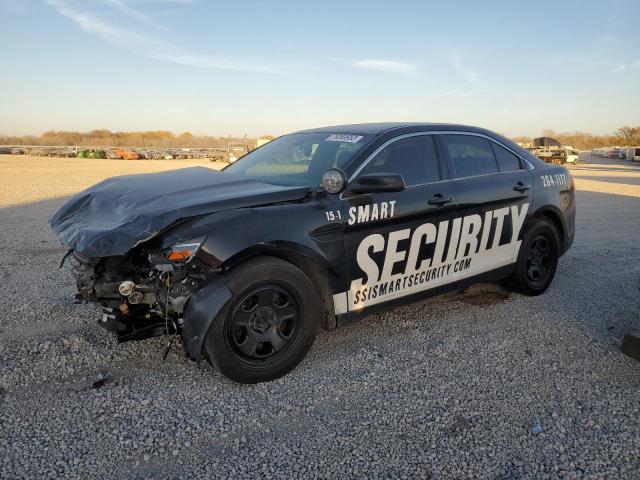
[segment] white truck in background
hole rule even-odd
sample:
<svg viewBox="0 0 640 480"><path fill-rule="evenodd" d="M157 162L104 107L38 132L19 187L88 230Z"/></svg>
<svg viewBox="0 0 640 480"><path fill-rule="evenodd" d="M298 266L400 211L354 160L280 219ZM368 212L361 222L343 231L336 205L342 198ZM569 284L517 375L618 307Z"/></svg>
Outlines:
<svg viewBox="0 0 640 480"><path fill-rule="evenodd" d="M564 145L556 139L549 137L540 137L534 139L532 147L527 148L528 150L539 158L547 163L560 164L567 164L565 163L577 164L579 160L579 152L568 145Z"/></svg>

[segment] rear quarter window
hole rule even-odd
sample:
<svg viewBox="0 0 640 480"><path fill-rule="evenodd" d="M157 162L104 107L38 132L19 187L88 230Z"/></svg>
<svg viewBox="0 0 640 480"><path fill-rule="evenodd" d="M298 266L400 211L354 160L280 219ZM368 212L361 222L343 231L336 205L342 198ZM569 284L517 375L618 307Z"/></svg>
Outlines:
<svg viewBox="0 0 640 480"><path fill-rule="evenodd" d="M499 168L501 172L506 172L515 171L521 169L521 165L520 160L516 155L496 143L491 143L498 163Z"/></svg>

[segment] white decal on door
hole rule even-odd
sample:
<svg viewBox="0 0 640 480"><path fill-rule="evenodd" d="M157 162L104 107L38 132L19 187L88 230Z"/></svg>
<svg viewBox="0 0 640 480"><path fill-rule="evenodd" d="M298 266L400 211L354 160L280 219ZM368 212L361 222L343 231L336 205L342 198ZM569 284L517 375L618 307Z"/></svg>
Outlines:
<svg viewBox="0 0 640 480"><path fill-rule="evenodd" d="M353 206L349 208L348 215L349 215L348 224L351 225L386 219L394 217L396 200L394 200L387 202L381 202L357 206Z"/></svg>
<svg viewBox="0 0 640 480"><path fill-rule="evenodd" d="M508 265L516 261L521 242L518 238L530 204L526 203L519 207L513 206L485 212L483 216L476 214L454 219L451 223L448 219L437 224L425 223L412 230L408 228L391 232L386 241L384 236L376 233L365 237L358 246L356 261L366 276L352 281L348 292L348 309L354 310L432 288ZM432 258L421 259L418 265L421 246L434 244ZM511 222L511 236L506 243L500 244L506 219ZM384 260L381 266L372 258L372 254L384 252ZM408 249L399 248L399 243L408 240ZM404 262L404 271L397 272L395 267ZM494 235L489 243L491 231Z"/></svg>

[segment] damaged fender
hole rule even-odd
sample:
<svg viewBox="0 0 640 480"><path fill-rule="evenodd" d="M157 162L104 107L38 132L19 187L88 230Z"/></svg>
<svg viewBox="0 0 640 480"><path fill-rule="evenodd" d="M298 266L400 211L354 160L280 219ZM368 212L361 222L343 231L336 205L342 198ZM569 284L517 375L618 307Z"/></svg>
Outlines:
<svg viewBox="0 0 640 480"><path fill-rule="evenodd" d="M186 352L189 358L195 361L199 361L201 357L203 342L211 324L218 313L231 298L231 292L226 283L226 277L219 275L200 289L192 294L185 307L182 334Z"/></svg>

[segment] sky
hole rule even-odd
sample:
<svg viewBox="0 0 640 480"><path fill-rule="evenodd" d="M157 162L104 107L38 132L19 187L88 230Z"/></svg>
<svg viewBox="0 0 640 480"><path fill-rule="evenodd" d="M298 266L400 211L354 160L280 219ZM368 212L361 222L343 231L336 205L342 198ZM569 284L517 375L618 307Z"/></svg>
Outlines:
<svg viewBox="0 0 640 480"><path fill-rule="evenodd" d="M362 0L309 2L297 0L247 1L187 0L0 0L0 134L39 134L47 130L154 130L189 131L197 135L278 135L305 128L348 123L387 121L447 122L476 125L508 135L538 135L545 129L609 134L621 125L640 125L640 4L639 0L459 1Z"/></svg>

